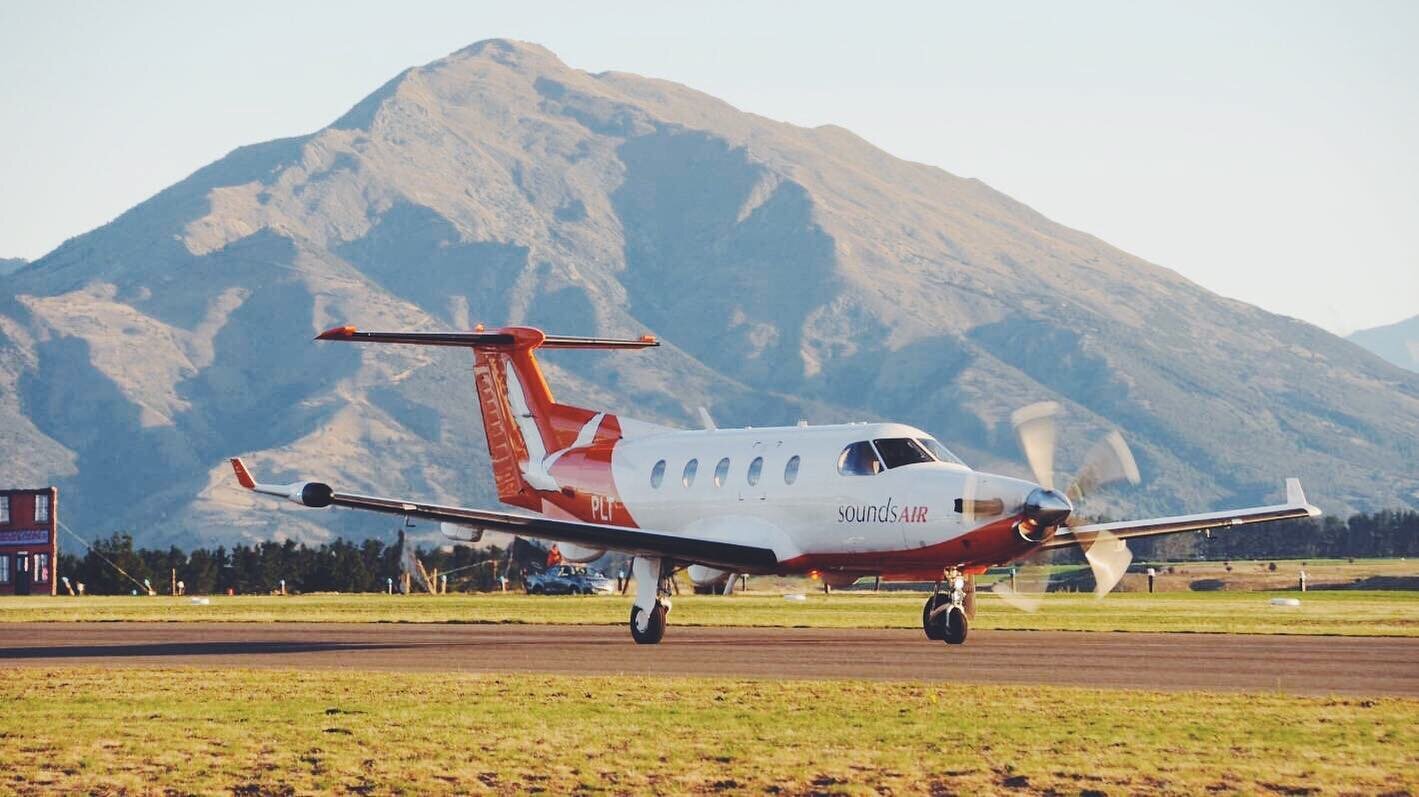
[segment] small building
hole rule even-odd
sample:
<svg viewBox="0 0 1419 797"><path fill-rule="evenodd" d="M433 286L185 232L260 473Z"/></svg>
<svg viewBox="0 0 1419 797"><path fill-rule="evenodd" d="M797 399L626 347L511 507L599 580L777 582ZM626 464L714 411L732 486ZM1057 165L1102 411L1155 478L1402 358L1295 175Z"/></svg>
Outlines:
<svg viewBox="0 0 1419 797"><path fill-rule="evenodd" d="M22 489L0 490L0 595L56 594L57 536L57 488L49 487L40 489Z"/></svg>

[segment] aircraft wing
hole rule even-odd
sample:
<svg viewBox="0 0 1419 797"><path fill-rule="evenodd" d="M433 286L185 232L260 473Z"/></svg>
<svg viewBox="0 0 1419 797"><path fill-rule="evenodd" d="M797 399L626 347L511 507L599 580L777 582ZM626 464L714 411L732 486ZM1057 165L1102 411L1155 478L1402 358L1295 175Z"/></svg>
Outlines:
<svg viewBox="0 0 1419 797"><path fill-rule="evenodd" d="M1282 504L1225 511L1141 520L1091 524L1062 529L1051 539L1041 546L1045 549L1063 548L1076 544L1090 544L1102 531L1123 540L1185 532L1234 527L1280 520L1320 516L1321 510L1308 503L1298 479L1286 479L1286 502Z"/></svg>
<svg viewBox="0 0 1419 797"><path fill-rule="evenodd" d="M772 572L778 566L778 558L772 549L722 541L709 538L627 527L561 520L523 514L439 505L337 492L328 485L316 482L300 482L284 485L269 485L256 482L239 458L232 458L231 463L241 486L258 493L284 498L307 507L336 506L451 523L475 529L506 532L521 536L619 551L636 555L665 557L686 562L709 565L739 572Z"/></svg>

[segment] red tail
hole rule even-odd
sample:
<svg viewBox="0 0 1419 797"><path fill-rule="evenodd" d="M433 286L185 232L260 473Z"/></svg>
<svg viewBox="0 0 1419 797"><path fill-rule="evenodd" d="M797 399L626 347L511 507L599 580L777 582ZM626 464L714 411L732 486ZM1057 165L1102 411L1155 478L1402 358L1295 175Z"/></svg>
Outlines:
<svg viewBox="0 0 1419 797"><path fill-rule="evenodd" d="M557 490L556 483L546 471L548 455L576 444L581 447L620 438L620 428L614 416L607 415L592 429L589 423L603 412L556 403L533 353L538 348L595 348L638 349L660 345L652 335L635 340L550 336L533 327L507 327L494 332L454 333L396 333L360 332L350 325L329 329L316 339L465 347L474 349L474 379L485 428L496 488L501 502L543 512L543 496L538 491Z"/></svg>

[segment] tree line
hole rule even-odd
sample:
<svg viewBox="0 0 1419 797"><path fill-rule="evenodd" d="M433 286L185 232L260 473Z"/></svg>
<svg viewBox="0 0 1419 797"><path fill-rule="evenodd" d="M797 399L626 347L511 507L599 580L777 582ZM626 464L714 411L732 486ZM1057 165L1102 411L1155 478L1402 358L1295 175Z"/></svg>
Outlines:
<svg viewBox="0 0 1419 797"><path fill-rule="evenodd" d="M402 573L412 568L402 538L391 544L374 538L356 542L341 539L314 547L287 540L192 550L135 548L130 533L119 532L93 542L83 553L67 552L59 557L59 575L85 584L88 594L123 594L142 589L145 580L159 593L169 592L174 574L189 594L266 593L278 590L284 580L287 592L381 592L400 585ZM1191 542L1190 550L1173 546L1159 550L1158 540L1142 540L1131 543L1138 560L1184 557L1220 560L1397 557L1419 556L1419 511L1383 511L1354 515L1347 520L1334 517L1270 523L1235 531L1221 530L1204 539L1201 535L1180 535L1174 542ZM537 568L546 554L519 539L510 551L494 547L415 548L414 554L427 572L448 575L448 591L489 591L498 589L501 575L509 578L509 589L520 589L523 568Z"/></svg>
<svg viewBox="0 0 1419 797"><path fill-rule="evenodd" d="M403 572L411 571L415 590L422 591L421 574L405 555L402 539L392 544L374 538L356 542L340 539L316 546L274 541L190 550L135 548L131 534L120 532L91 542L85 551L60 554L58 575L74 583L84 583L86 594L115 594L142 593L148 585L158 593L169 594L173 581L180 581L186 594L266 594L284 588L289 593L328 592L380 592L401 589ZM499 587L498 579L508 565L507 552L496 547L480 548L457 546L450 549L415 549L414 553L428 575L448 575L448 591L488 591ZM521 566L511 568L516 579Z"/></svg>
<svg viewBox="0 0 1419 797"><path fill-rule="evenodd" d="M1319 518L1268 523L1239 530L1214 532L1210 540L1199 540L1194 549L1210 559L1339 558L1362 558L1419 556L1419 511L1390 510L1352 515L1348 520L1332 516Z"/></svg>

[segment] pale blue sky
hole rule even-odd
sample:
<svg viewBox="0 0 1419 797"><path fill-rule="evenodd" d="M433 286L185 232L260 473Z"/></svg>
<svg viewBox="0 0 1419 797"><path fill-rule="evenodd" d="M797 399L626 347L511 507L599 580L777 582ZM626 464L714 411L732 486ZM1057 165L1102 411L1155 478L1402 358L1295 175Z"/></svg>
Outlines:
<svg viewBox="0 0 1419 797"><path fill-rule="evenodd" d="M1226 294L1342 332L1419 314L1419 2L1372 2L812 3L364 2L92 3L4 0L0 19L0 256L38 257L69 237L92 228L239 145L317 130L406 66L426 63L481 38L508 37L540 42L580 69L629 71L683 82L755 113L804 125L841 124L896 155L981 179L1045 213Z"/></svg>

